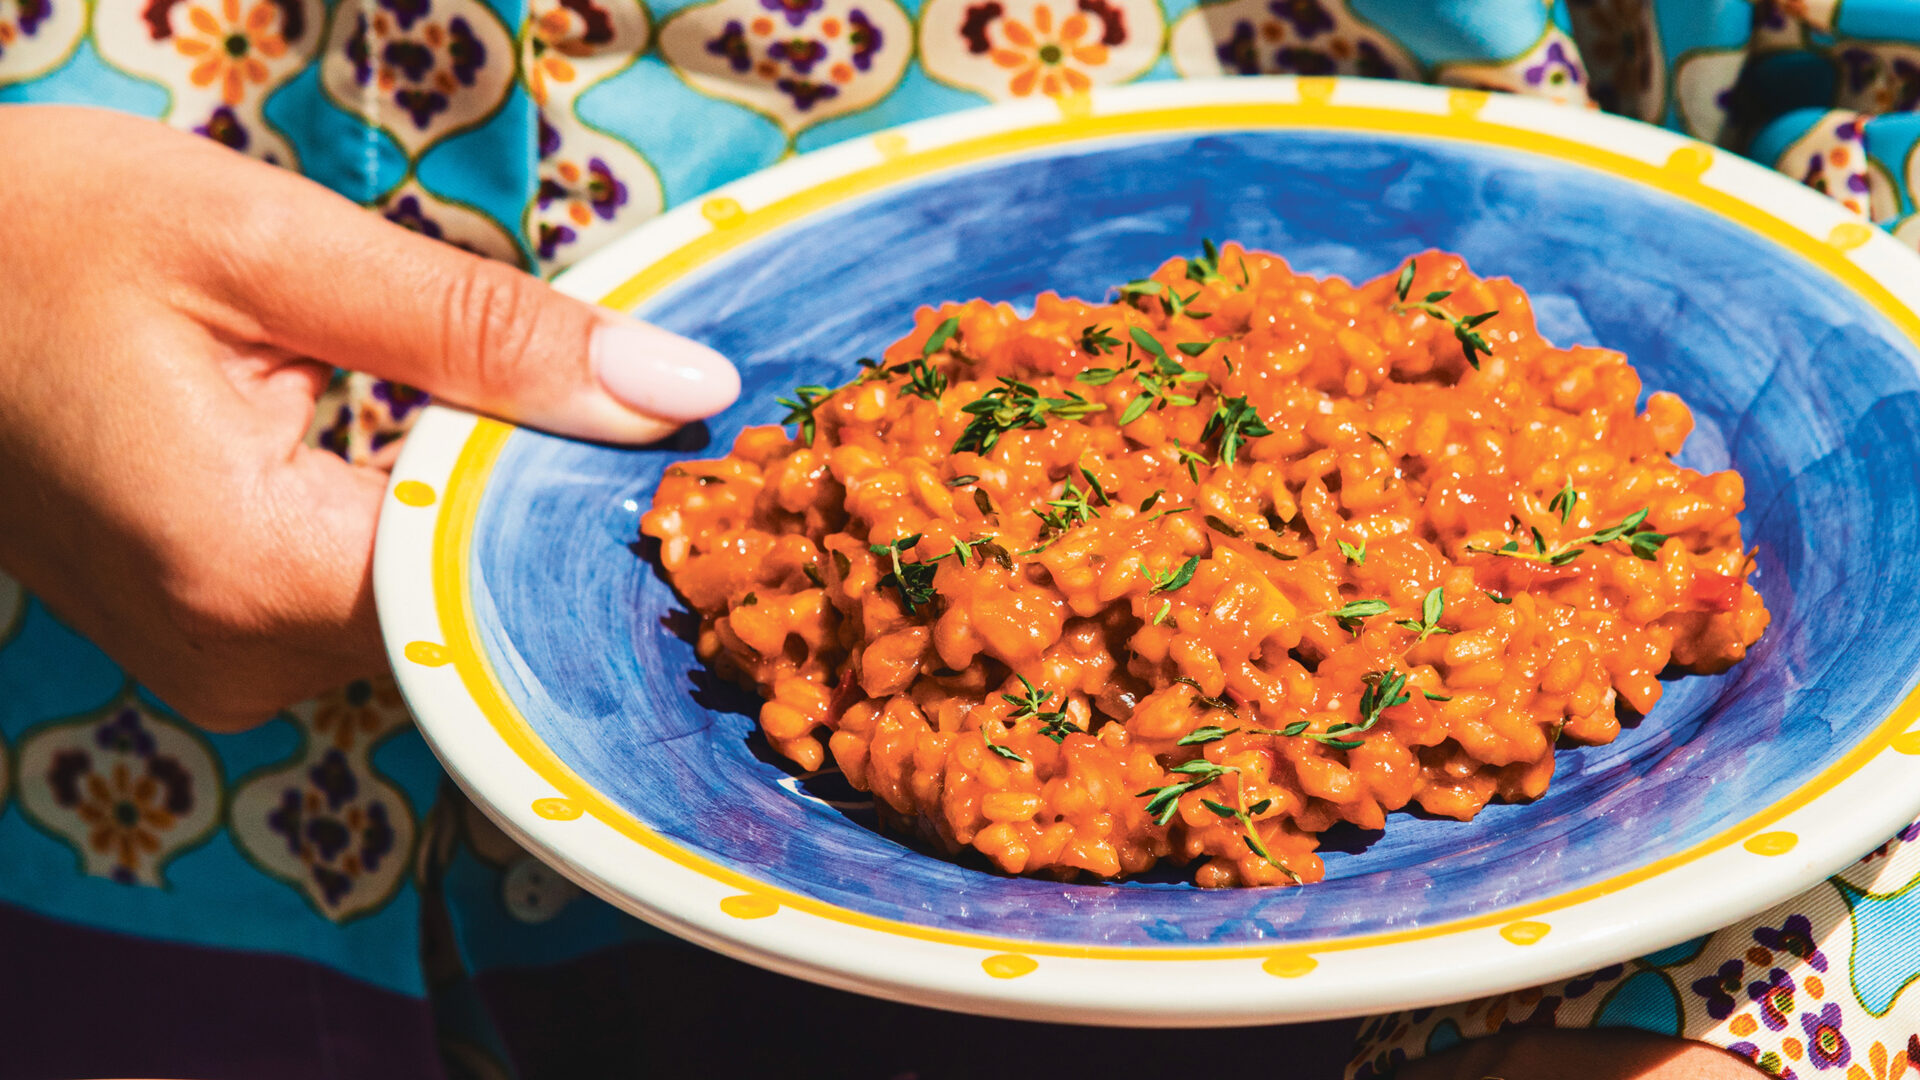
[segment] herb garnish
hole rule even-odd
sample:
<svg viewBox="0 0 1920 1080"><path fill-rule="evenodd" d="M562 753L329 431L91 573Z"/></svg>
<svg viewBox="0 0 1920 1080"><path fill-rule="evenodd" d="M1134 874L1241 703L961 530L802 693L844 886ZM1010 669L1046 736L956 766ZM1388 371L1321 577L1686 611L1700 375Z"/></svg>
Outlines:
<svg viewBox="0 0 1920 1080"><path fill-rule="evenodd" d="M1556 510L1560 513L1562 525L1567 524L1572 516L1579 497L1569 477L1561 491L1554 496L1548 505L1549 510Z"/></svg>
<svg viewBox="0 0 1920 1080"><path fill-rule="evenodd" d="M1192 778L1138 792L1136 796L1148 798L1146 812L1155 818L1156 824L1164 826L1170 822L1177 811L1178 799L1188 792L1205 787L1228 773L1238 773L1237 767L1216 765L1203 759L1195 759L1173 767L1170 772L1187 776Z"/></svg>
<svg viewBox="0 0 1920 1080"><path fill-rule="evenodd" d="M978 475L970 474L959 475L947 481L947 486L952 487L957 487L977 483L980 478Z"/></svg>
<svg viewBox="0 0 1920 1080"><path fill-rule="evenodd" d="M1031 716L1039 720L1042 725L1041 733L1056 743L1062 742L1066 734L1079 733L1083 730L1067 716L1064 697L1060 710L1047 710L1045 705L1056 695L1036 687L1023 676L1015 674L1027 692L1023 695L1001 694L1004 700L1015 707L1015 711L1009 714L1009 719L1016 720Z"/></svg>
<svg viewBox="0 0 1920 1080"><path fill-rule="evenodd" d="M926 358L917 358L907 363L887 370L887 375L908 374L908 383L901 391L904 395L917 396L930 401L937 401L947 388L948 378L944 372L928 364Z"/></svg>
<svg viewBox="0 0 1920 1080"><path fill-rule="evenodd" d="M1200 342L1185 342L1179 343L1175 346L1179 351L1189 357L1198 357L1216 344L1230 340L1227 336L1217 336L1206 341Z"/></svg>
<svg viewBox="0 0 1920 1080"><path fill-rule="evenodd" d="M1180 567L1163 575L1156 575L1141 565L1140 572L1150 583L1149 596L1160 593L1178 590L1190 582L1195 574L1200 557L1195 555L1189 557Z"/></svg>
<svg viewBox="0 0 1920 1080"><path fill-rule="evenodd" d="M1185 270L1187 279L1203 284L1210 281L1223 280L1219 270L1219 252L1217 246L1209 239L1202 239L1202 255L1198 258L1186 260Z"/></svg>
<svg viewBox="0 0 1920 1080"><path fill-rule="evenodd" d="M1407 675L1390 668L1385 671L1369 673L1359 704L1361 723L1343 723L1332 725L1323 733L1315 733L1308 736L1328 746L1339 749L1353 749L1362 745L1362 740L1351 738L1371 730L1377 723L1385 710L1410 701L1410 695L1404 692Z"/></svg>
<svg viewBox="0 0 1920 1080"><path fill-rule="evenodd" d="M1121 343L1118 339L1110 335L1105 327L1090 325L1082 329L1079 341L1082 348L1090 354L1097 356L1104 355L1119 347Z"/></svg>
<svg viewBox="0 0 1920 1080"><path fill-rule="evenodd" d="M1026 765L1027 760L1016 752L998 743L987 741L988 749L1006 759Z"/></svg>
<svg viewBox="0 0 1920 1080"><path fill-rule="evenodd" d="M1052 507L1051 511L1032 510L1050 532L1063 532L1075 525L1084 523L1099 515L1088 500L1087 494L1070 480L1065 485L1061 498L1047 501L1045 505Z"/></svg>
<svg viewBox="0 0 1920 1080"><path fill-rule="evenodd" d="M1136 372L1135 379L1143 392L1131 401L1118 422L1123 427L1145 413L1149 407L1157 405L1162 408L1169 404L1187 406L1197 404L1197 400L1190 396L1170 392L1173 384L1203 381L1207 378L1204 372L1190 371L1178 362L1171 359L1153 338L1137 327L1131 332L1137 336L1136 340L1153 343L1153 350L1147 350L1156 357L1151 370Z"/></svg>
<svg viewBox="0 0 1920 1080"><path fill-rule="evenodd" d="M1253 816L1265 812L1271 805L1271 799L1264 799L1245 809L1231 807L1203 798L1200 802L1218 817L1235 819L1243 831L1242 838L1251 852L1286 875L1295 883L1302 881L1297 873L1273 857L1264 844L1258 837L1252 820Z"/></svg>
<svg viewBox="0 0 1920 1080"><path fill-rule="evenodd" d="M1417 621L1410 619L1397 620L1394 625L1418 632L1416 643L1424 642L1433 633L1453 633L1437 625L1444 612L1445 604L1443 587L1434 587L1423 600L1422 619Z"/></svg>
<svg viewBox="0 0 1920 1080"><path fill-rule="evenodd" d="M1216 725L1208 725L1196 729L1177 740L1176 745L1181 746L1199 745L1223 739L1239 729L1222 728Z"/></svg>
<svg viewBox="0 0 1920 1080"><path fill-rule="evenodd" d="M1517 540L1510 540L1498 549L1466 545L1469 551L1544 563L1551 566L1562 566L1580 557L1588 549L1582 545L1601 546L1624 538L1628 543L1632 554L1643 560L1652 561L1669 536L1641 527L1649 513L1649 508L1642 508L1615 525L1572 540L1559 549L1549 553L1537 528L1532 529L1533 551L1522 550Z"/></svg>
<svg viewBox="0 0 1920 1080"><path fill-rule="evenodd" d="M942 322L929 337L923 347L923 357L930 357L946 346L958 330L959 316L951 316Z"/></svg>
<svg viewBox="0 0 1920 1080"><path fill-rule="evenodd" d="M815 385L807 385L794 388L795 399L777 398L776 403L789 407L789 413L780 421L784 425L797 425L799 435L805 446L812 447L816 434L816 421L813 410L834 392L831 388Z"/></svg>
<svg viewBox="0 0 1920 1080"><path fill-rule="evenodd" d="M1235 463L1238 448L1245 439L1267 436L1273 433L1244 396L1234 398L1221 397L1202 435L1203 439L1219 434L1219 461L1229 466Z"/></svg>
<svg viewBox="0 0 1920 1080"><path fill-rule="evenodd" d="M1396 290L1399 301L1391 309L1397 314L1403 314L1410 310L1419 311L1449 324L1470 366L1478 371L1479 363L1476 353L1491 355L1491 347L1476 327L1498 314L1497 309L1469 316L1457 316L1437 306L1438 302L1453 294L1451 289L1428 292L1421 300L1408 303L1408 293L1414 273L1416 260L1410 260L1398 278Z"/></svg>
<svg viewBox="0 0 1920 1080"><path fill-rule="evenodd" d="M1336 622L1344 629L1353 633L1358 633L1360 621L1364 618L1384 613L1389 610L1389 606L1385 601L1377 599L1349 601L1333 612Z"/></svg>
<svg viewBox="0 0 1920 1080"><path fill-rule="evenodd" d="M1339 549L1348 560L1357 565L1365 565L1367 543L1364 539L1358 547L1349 544L1343 540L1338 540L1337 544Z"/></svg>
<svg viewBox="0 0 1920 1080"><path fill-rule="evenodd" d="M1219 698L1206 696L1203 688L1195 679L1184 677L1175 677L1174 682L1188 685L1194 692L1193 701L1203 707L1222 710L1234 715L1238 715L1236 707L1228 700L1223 697Z"/></svg>
<svg viewBox="0 0 1920 1080"><path fill-rule="evenodd" d="M982 397L962 407L962 411L973 416L954 445L953 453L969 451L985 454L991 450L1003 433L1022 427L1042 428L1050 415L1064 419L1077 419L1106 408L1104 404L1091 402L1070 391L1067 399L1042 397L1034 386L1002 375L997 380L1001 385L985 392Z"/></svg>
<svg viewBox="0 0 1920 1080"><path fill-rule="evenodd" d="M1084 465L1079 465L1078 469L1080 473L1087 481L1089 485L1090 494L1098 498L1102 505L1110 506L1114 503L1105 491L1094 473Z"/></svg>
<svg viewBox="0 0 1920 1080"><path fill-rule="evenodd" d="M1507 605L1513 603L1513 598L1509 596L1505 596L1489 591L1482 590L1489 599L1498 604Z"/></svg>
<svg viewBox="0 0 1920 1080"><path fill-rule="evenodd" d="M1182 446L1176 437L1173 442L1177 458L1185 466L1192 482L1198 483L1197 465L1211 464L1204 455Z"/></svg>
<svg viewBox="0 0 1920 1080"><path fill-rule="evenodd" d="M1151 510L1164 492L1164 488L1157 489L1144 500L1139 506L1139 512L1144 513Z"/></svg>
<svg viewBox="0 0 1920 1080"><path fill-rule="evenodd" d="M892 569L879 580L880 586L893 585L898 589L905 609L910 614L915 613L919 605L932 603L936 595L933 584L938 563L950 555L958 557L962 565L971 560L977 548L983 558L990 557L1010 569L1012 560L991 534L971 541L954 539L952 550L918 562L902 562L901 553L912 549L925 535L917 533L882 544L869 544L870 552L878 556L886 556ZM850 570L850 566L840 568L843 575Z"/></svg>

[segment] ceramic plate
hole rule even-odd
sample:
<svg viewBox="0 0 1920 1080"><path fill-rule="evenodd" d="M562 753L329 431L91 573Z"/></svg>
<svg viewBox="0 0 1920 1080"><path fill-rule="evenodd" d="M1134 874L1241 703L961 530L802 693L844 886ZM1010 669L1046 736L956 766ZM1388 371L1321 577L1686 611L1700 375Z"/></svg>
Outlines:
<svg viewBox="0 0 1920 1080"><path fill-rule="evenodd" d="M568 442L446 409L430 409L399 460L380 531L374 583L392 660L422 729L457 781L517 838L583 885L640 917L723 952L797 976L913 1002L1032 1019L1154 1025L1218 1025L1315 1018L1434 1003L1543 981L1681 942L1780 901L1860 856L1920 812L1920 732L1909 732L1920 643L1920 373L1920 259L1824 198L1745 160L1646 126L1527 100L1366 81L1299 79L1149 85L947 116L802 156L669 213L568 274L562 287L712 344L742 365L742 404L668 446L629 451ZM703 671L687 639L693 623L635 539L663 468L686 457L721 455L744 425L778 422L776 396L797 383L838 383L908 328L917 304L982 297L1022 304L1044 289L1094 297L1206 238L1266 247L1311 273L1370 279L1429 246L1463 253L1482 274L1510 276L1531 293L1548 338L1624 350L1650 388L1680 392L1699 420L1681 461L1699 469L1739 468L1749 487L1744 524L1774 625L1745 662L1723 676L1672 680L1658 709L1609 746L1561 752L1550 794L1533 804L1494 806L1469 823L1395 815L1383 836L1330 834L1326 881L1307 887L1202 892L1173 875L1122 885L1069 885L997 875L934 858L874 829L869 803L831 776L796 775L755 734L757 700Z"/></svg>

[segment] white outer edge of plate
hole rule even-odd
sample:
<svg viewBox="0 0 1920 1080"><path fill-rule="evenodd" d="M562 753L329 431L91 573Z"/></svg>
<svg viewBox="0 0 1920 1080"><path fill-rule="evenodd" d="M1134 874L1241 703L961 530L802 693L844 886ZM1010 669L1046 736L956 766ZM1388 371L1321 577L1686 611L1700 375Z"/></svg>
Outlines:
<svg viewBox="0 0 1920 1080"><path fill-rule="evenodd" d="M722 912L721 901L741 891L645 848L590 814L567 821L535 815L532 803L558 794L492 728L450 664L430 668L405 659L408 642L444 642L429 569L441 500L419 508L396 502L390 486L377 537L374 583L384 636L404 693L434 751L471 798L521 843L594 894L651 923L730 956L827 985L926 1006L1039 1021L1170 1027L1224 1026L1324 1019L1456 1001L1558 979L1689 939L1765 910L1851 863L1920 812L1919 758L1886 748L1834 786L1766 828L1798 837L1789 853L1768 856L1734 843L1619 889L1530 918L1551 928L1532 944L1515 943L1496 924L1375 945L1276 943L1273 954L1314 959L1306 973L1278 978L1256 957L1163 960L1064 956L1009 940L994 949L939 942L856 925L782 906L769 916L744 920ZM714 198L732 198L749 212L783 196L882 162L885 156L870 135L810 153L718 189L647 223L563 276L559 288L590 301L604 296L655 260L714 229L700 208ZM1495 93L1476 113L1481 121L1568 138L1656 165L1694 141L1633 121ZM1829 200L1772 171L1716 149L1701 182L1764 209L1818 239L1857 219ZM1298 79L1234 79L1098 88L1085 103L1096 116L1204 104L1297 102ZM1044 101L981 109L927 120L879 133L914 152L998 132L1060 122L1060 109ZM416 480L443 494L475 418L434 405L415 428L392 474L394 484ZM1879 229L1847 254L1906 306L1920 311L1920 259ZM1330 78L1334 102L1446 116L1451 92L1409 84ZM1032 971L1012 979L989 976L982 963L1001 952L1036 960Z"/></svg>

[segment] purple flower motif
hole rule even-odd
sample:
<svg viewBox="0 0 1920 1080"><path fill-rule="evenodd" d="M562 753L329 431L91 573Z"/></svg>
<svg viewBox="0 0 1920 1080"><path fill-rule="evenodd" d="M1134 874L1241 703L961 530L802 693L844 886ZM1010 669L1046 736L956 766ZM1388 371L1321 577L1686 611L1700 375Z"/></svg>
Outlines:
<svg viewBox="0 0 1920 1080"><path fill-rule="evenodd" d="M1802 914L1793 914L1778 928L1762 927L1754 930L1752 936L1759 944L1774 951L1787 953L1809 963L1815 970L1823 973L1828 970L1828 962L1813 940L1813 929L1809 918Z"/></svg>
<svg viewBox="0 0 1920 1080"><path fill-rule="evenodd" d="M1889 111L1908 112L1915 111L1920 104L1920 66L1904 56L1893 60L1891 66L1892 77L1898 88L1891 103Z"/></svg>
<svg viewBox="0 0 1920 1080"><path fill-rule="evenodd" d="M1254 26L1249 20L1237 20L1231 37L1219 43L1216 48L1216 54L1223 67L1241 75L1258 75L1261 69Z"/></svg>
<svg viewBox="0 0 1920 1080"><path fill-rule="evenodd" d="M464 86L474 86L476 73L486 63L487 53L484 45L479 39L466 19L456 16L448 24L449 40L448 51L456 79Z"/></svg>
<svg viewBox="0 0 1920 1080"><path fill-rule="evenodd" d="M820 101L836 97L839 92L838 88L829 83L816 83L806 79L788 77L779 79L776 83L776 88L787 94L793 101L797 109L802 112L808 111Z"/></svg>
<svg viewBox="0 0 1920 1080"><path fill-rule="evenodd" d="M41 23L51 15L51 0L18 0L16 11L16 25L23 36L32 36L36 34Z"/></svg>
<svg viewBox="0 0 1920 1080"><path fill-rule="evenodd" d="M340 900L352 888L352 879L346 875L335 870L316 864L311 867L312 878L320 888L325 901L330 906L337 904Z"/></svg>
<svg viewBox="0 0 1920 1080"><path fill-rule="evenodd" d="M354 415L350 406L341 404L333 421L320 431L316 440L319 448L342 458L348 458L350 451L350 437L353 426ZM401 203L412 201L417 211L418 202L410 196ZM390 210L389 220L398 220L400 224L407 225L405 219L394 219ZM428 224L433 224L424 217L420 219Z"/></svg>
<svg viewBox="0 0 1920 1080"><path fill-rule="evenodd" d="M1292 25L1294 30L1301 38L1310 40L1320 33L1334 28L1333 18L1317 0L1270 0L1269 9L1274 15Z"/></svg>
<svg viewBox="0 0 1920 1080"><path fill-rule="evenodd" d="M823 43L803 38L796 38L786 41L775 41L768 49L768 57L785 62L796 72L803 75L809 74L815 65L826 57L827 50Z"/></svg>
<svg viewBox="0 0 1920 1080"><path fill-rule="evenodd" d="M195 133L235 150L245 152L250 142L250 136L235 113L229 107L222 105L215 109L204 125L193 128Z"/></svg>
<svg viewBox="0 0 1920 1080"><path fill-rule="evenodd" d="M1397 67L1386 55L1374 41L1362 39L1357 46L1355 68L1357 74L1368 78L1395 79L1401 78L1401 73Z"/></svg>
<svg viewBox="0 0 1920 1080"><path fill-rule="evenodd" d="M337 748L329 751L308 772L309 780L315 789L324 796L330 809L337 810L354 797L358 789L358 782L344 755Z"/></svg>
<svg viewBox="0 0 1920 1080"><path fill-rule="evenodd" d="M596 157L589 160L586 194L593 211L603 220L611 221L619 208L628 202L629 194L626 185L615 177L610 167L603 160Z"/></svg>
<svg viewBox="0 0 1920 1080"><path fill-rule="evenodd" d="M1841 1030L1842 1012L1838 1003L1829 1002L1819 1014L1809 1012L1801 1016L1801 1023L1807 1038L1806 1047L1810 1064L1821 1070L1847 1066L1851 1059L1850 1045Z"/></svg>
<svg viewBox="0 0 1920 1080"><path fill-rule="evenodd" d="M431 0L377 0L379 6L393 13L400 30L408 30L428 13L431 7Z"/></svg>
<svg viewBox="0 0 1920 1080"><path fill-rule="evenodd" d="M395 101L410 117L419 129L426 130L434 115L447 110L449 103L446 96L436 91L415 89L401 89L394 94Z"/></svg>
<svg viewBox="0 0 1920 1080"><path fill-rule="evenodd" d="M542 260L552 260L559 248L576 240L578 235L572 228L563 224L559 225L544 223L539 225L539 240L536 251Z"/></svg>
<svg viewBox="0 0 1920 1080"><path fill-rule="evenodd" d="M1567 1000L1577 999L1592 991L1599 983L1608 982L1619 977L1625 971L1624 964L1613 964L1568 982L1563 991ZM1736 971L1735 979L1727 993L1736 992L1739 987Z"/></svg>
<svg viewBox="0 0 1920 1080"><path fill-rule="evenodd" d="M1749 1042L1738 1042L1727 1047L1728 1051L1742 1057L1751 1062L1768 1075L1783 1080L1796 1080L1797 1074L1787 1065L1778 1052L1774 1051L1762 1052L1758 1046Z"/></svg>
<svg viewBox="0 0 1920 1080"><path fill-rule="evenodd" d="M1756 981L1748 984L1747 991L1749 999L1761 1004L1760 1017L1769 1029L1776 1031L1785 1029L1790 1018L1794 1015L1795 983L1784 969L1774 968L1766 981Z"/></svg>
<svg viewBox="0 0 1920 1080"><path fill-rule="evenodd" d="M1279 72L1306 75L1326 75L1335 73L1336 66L1333 58L1315 49L1295 46L1279 48L1274 55Z"/></svg>
<svg viewBox="0 0 1920 1080"><path fill-rule="evenodd" d="M790 26L796 28L802 25L810 13L820 10L824 5L824 0L760 0L762 7L771 12L784 15Z"/></svg>
<svg viewBox="0 0 1920 1080"><path fill-rule="evenodd" d="M705 48L709 54L725 58L735 73L746 73L751 67L751 58L743 24L737 20L730 20L720 35L707 42Z"/></svg>
<svg viewBox="0 0 1920 1080"><path fill-rule="evenodd" d="M281 834L286 839L289 852L297 856L300 852L303 812L303 797L298 788L288 788L283 790L279 805L267 815L267 822L271 831Z"/></svg>
<svg viewBox="0 0 1920 1080"><path fill-rule="evenodd" d="M391 825L384 803L375 802L367 808L367 821L361 833L360 859L364 870L369 873L376 872L382 859L394 850L396 835Z"/></svg>
<svg viewBox="0 0 1920 1080"><path fill-rule="evenodd" d="M1880 60L1872 50L1859 47L1849 47L1839 51L1837 58L1845 78L1848 93L1858 94L1871 84L1880 67Z"/></svg>
<svg viewBox="0 0 1920 1080"><path fill-rule="evenodd" d="M1540 63L1523 70L1524 78L1530 86L1538 87L1545 83L1555 87L1568 83L1579 85L1582 81L1582 76L1579 68L1568 55L1561 41L1556 40L1551 43Z"/></svg>
<svg viewBox="0 0 1920 1080"><path fill-rule="evenodd" d="M410 82L420 82L433 67L435 62L433 51L425 45L411 40L395 40L385 44L381 54L382 64L400 70Z"/></svg>
<svg viewBox="0 0 1920 1080"><path fill-rule="evenodd" d="M372 76L371 51L368 22L364 15L357 15L355 27L350 34L344 50L347 57L353 65L355 82L361 86L367 86Z"/></svg>
<svg viewBox="0 0 1920 1080"><path fill-rule="evenodd" d="M545 160L558 152L561 146L561 135L555 127L547 122L544 115L539 115L538 120L538 151L541 159Z"/></svg>
<svg viewBox="0 0 1920 1080"><path fill-rule="evenodd" d="M163 807L169 812L177 816L188 814L193 805L191 774L175 759L166 755L149 759L147 772L148 776L160 784L164 793Z"/></svg>
<svg viewBox="0 0 1920 1080"><path fill-rule="evenodd" d="M1862 195L1868 194L1870 190L1870 185L1865 174L1855 172L1848 175L1847 180L1847 186L1849 191L1855 194Z"/></svg>
<svg viewBox="0 0 1920 1080"><path fill-rule="evenodd" d="M553 178L547 177L540 180L536 190L536 201L539 209L546 210L552 202L570 197L569 189Z"/></svg>
<svg viewBox="0 0 1920 1080"><path fill-rule="evenodd" d="M437 222L427 216L418 197L409 193L397 200L383 211L383 215L386 219L403 227L434 239L442 239L443 229ZM335 452L345 454L344 426L351 424L351 411L343 405L341 414L335 425L322 434L322 442L326 449L336 449L326 444L326 436L337 428L343 431L342 445Z"/></svg>
<svg viewBox="0 0 1920 1080"><path fill-rule="evenodd" d="M860 8L852 8L849 13L849 43L852 63L857 70L864 72L870 70L872 58L884 44L884 35Z"/></svg>
<svg viewBox="0 0 1920 1080"><path fill-rule="evenodd" d="M152 735L145 728L137 711L131 708L123 708L108 721L95 730L94 741L101 749L148 757L154 752L155 744Z"/></svg>
<svg viewBox="0 0 1920 1080"><path fill-rule="evenodd" d="M1717 1020L1724 1019L1732 1013L1735 1004L1734 997L1740 990L1740 979L1744 972L1744 962L1738 958L1724 962L1715 975L1701 978L1690 984L1693 992L1706 1000L1709 1016Z"/></svg>
<svg viewBox="0 0 1920 1080"><path fill-rule="evenodd" d="M385 404L390 418L396 422L404 420L409 414L428 403L428 395L422 391L397 383L385 380L375 380L372 384L370 393L373 398ZM361 680L349 685L347 692L348 703L356 706L364 705L371 696L371 683Z"/></svg>
<svg viewBox="0 0 1920 1080"><path fill-rule="evenodd" d="M92 760L89 754L82 750L69 749L57 752L48 768L47 779L58 805L69 808L78 804L81 798L79 787L80 779L92 771Z"/></svg>
<svg viewBox="0 0 1920 1080"><path fill-rule="evenodd" d="M304 833L305 839L311 844L320 861L331 862L351 843L352 835L343 823L334 817L321 815L309 818Z"/></svg>

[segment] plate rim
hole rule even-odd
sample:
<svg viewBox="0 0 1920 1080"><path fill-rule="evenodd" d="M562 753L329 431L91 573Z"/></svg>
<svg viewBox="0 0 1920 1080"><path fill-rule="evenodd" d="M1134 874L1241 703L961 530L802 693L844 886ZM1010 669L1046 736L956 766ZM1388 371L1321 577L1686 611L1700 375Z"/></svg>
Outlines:
<svg viewBox="0 0 1920 1080"><path fill-rule="evenodd" d="M512 426L433 405L395 464L375 545L375 594L395 674L428 742L469 796L513 836L589 890L643 918L732 956L826 984L950 1008L1033 1019L1181 1026L1307 1019L1437 1003L1529 985L1674 944L1770 907L1853 861L1851 841L1867 849L1920 813L1920 792L1898 799L1901 758L1920 753L1920 693L1911 689L1838 761L1783 798L1682 851L1568 891L1428 926L1303 942L1222 946L1094 946L1004 938L883 919L794 893L677 845L598 793L546 747L503 693L465 608L470 530L492 465ZM1652 185L1763 234L1849 286L1919 344L1920 291L1887 274L1920 268L1915 254L1798 183L1735 155L1638 122L1507 95L1347 78L1281 77L1107 87L1064 101L991 106L896 127L792 159L686 203L614 242L555 281L560 290L625 311L714 257L826 206L933 175L1069 143L1208 129L1341 128L1505 146ZM716 901L708 890L611 880L594 868L622 843L731 891ZM1171 969L1207 971L1173 1007L1160 992L1131 1002L1089 981L1167 986ZM1609 906L1648 887L1691 891L1689 904L1662 895L1662 916L1623 920ZM1702 887L1732 875L1754 882L1733 905ZM1383 986L1379 963L1400 960L1413 973ZM903 941L935 954L924 971L902 954ZM1258 969L1260 978L1220 978L1219 965ZM536 799L505 795L508 787L548 792Z"/></svg>

